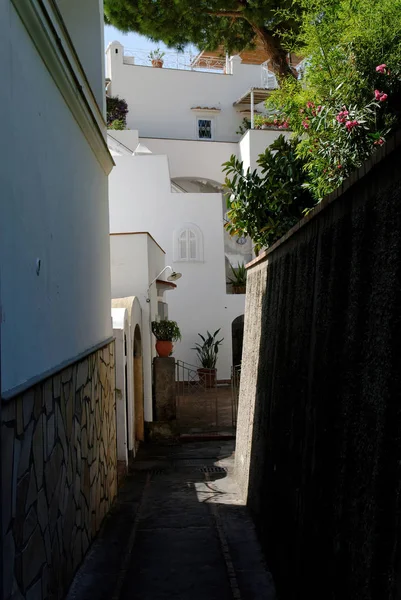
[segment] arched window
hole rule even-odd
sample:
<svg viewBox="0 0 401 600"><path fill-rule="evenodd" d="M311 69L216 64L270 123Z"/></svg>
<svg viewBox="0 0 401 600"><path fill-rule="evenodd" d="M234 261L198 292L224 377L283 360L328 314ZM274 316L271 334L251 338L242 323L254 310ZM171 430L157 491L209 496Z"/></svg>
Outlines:
<svg viewBox="0 0 401 600"><path fill-rule="evenodd" d="M185 225L174 233L174 260L177 261L196 262L203 261L203 239L201 231L196 225L190 223Z"/></svg>

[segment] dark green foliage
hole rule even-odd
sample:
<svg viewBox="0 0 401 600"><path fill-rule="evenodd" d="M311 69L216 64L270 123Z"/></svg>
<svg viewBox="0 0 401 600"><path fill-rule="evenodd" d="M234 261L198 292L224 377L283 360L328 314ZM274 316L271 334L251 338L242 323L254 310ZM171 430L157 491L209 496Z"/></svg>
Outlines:
<svg viewBox="0 0 401 600"><path fill-rule="evenodd" d="M152 332L158 341L169 341L173 342L181 339L181 335L180 330L176 322L164 319L160 321L153 321L151 325L152 325Z"/></svg>
<svg viewBox="0 0 401 600"><path fill-rule="evenodd" d="M106 97L107 105L107 124L108 128L113 129L126 129L126 116L128 112L128 107L126 101L117 97ZM119 123L115 124L116 120Z"/></svg>
<svg viewBox="0 0 401 600"><path fill-rule="evenodd" d="M256 250L271 245L292 227L302 216L304 211L314 206L315 202L310 193L304 186L306 179L304 170L305 161L297 155L296 148L299 140L295 139L287 140L281 134L257 161L261 169L261 173L248 169L244 174L243 163L234 156L222 166L227 174L226 185L231 195L227 201L228 209L227 216L229 221L225 226L231 235L248 236L253 240Z"/></svg>
<svg viewBox="0 0 401 600"><path fill-rule="evenodd" d="M196 343L194 349L197 353L198 359L202 367L206 369L215 369L216 365L218 352L220 344L222 343L224 338L217 340L217 336L220 330L220 328L214 332L213 336L208 330L206 337L199 333L198 332L198 336L202 339L202 344Z"/></svg>
<svg viewBox="0 0 401 600"><path fill-rule="evenodd" d="M252 45L257 37L261 39L271 56L273 69L282 74L288 74L288 68L286 64L286 54L281 44L279 35L294 30L298 25L293 16L297 11L297 5L291 0L155 0L105 0L105 21L123 31L135 31L155 41L162 41L168 46L181 50L188 44L194 44L201 49L215 50L222 45L228 52L239 51ZM278 8L291 8L291 12L278 12Z"/></svg>

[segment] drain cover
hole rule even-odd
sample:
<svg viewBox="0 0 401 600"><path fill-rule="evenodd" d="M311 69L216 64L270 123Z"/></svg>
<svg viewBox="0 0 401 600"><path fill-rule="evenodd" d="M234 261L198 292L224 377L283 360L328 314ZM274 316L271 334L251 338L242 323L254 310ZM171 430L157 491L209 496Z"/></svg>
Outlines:
<svg viewBox="0 0 401 600"><path fill-rule="evenodd" d="M227 471L227 469L223 467L217 466L207 466L205 467L201 467L199 470L204 473L226 473Z"/></svg>
<svg viewBox="0 0 401 600"><path fill-rule="evenodd" d="M151 469L148 469L147 472L151 475L155 476L156 475L160 475L165 474L168 470L168 468L155 468Z"/></svg>

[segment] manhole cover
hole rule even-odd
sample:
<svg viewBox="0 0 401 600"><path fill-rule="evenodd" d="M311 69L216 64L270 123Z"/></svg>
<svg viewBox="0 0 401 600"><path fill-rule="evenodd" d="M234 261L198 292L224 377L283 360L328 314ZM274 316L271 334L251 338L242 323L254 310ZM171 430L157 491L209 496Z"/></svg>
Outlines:
<svg viewBox="0 0 401 600"><path fill-rule="evenodd" d="M226 473L227 471L227 469L223 467L217 466L207 466L205 467L201 467L199 470L204 473Z"/></svg>

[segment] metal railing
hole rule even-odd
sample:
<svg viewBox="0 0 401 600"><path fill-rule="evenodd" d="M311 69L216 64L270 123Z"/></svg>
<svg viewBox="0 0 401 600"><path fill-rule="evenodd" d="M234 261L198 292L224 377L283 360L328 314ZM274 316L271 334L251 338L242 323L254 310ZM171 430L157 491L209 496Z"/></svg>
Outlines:
<svg viewBox="0 0 401 600"><path fill-rule="evenodd" d="M183 361L177 360L176 363L176 392L178 396L196 395L196 394L204 392L206 388L205 380L199 377L198 370L199 367L192 365Z"/></svg>
<svg viewBox="0 0 401 600"><path fill-rule="evenodd" d="M278 83L276 77L273 72L269 68L269 60L261 64L261 87L268 89L278 89Z"/></svg>
<svg viewBox="0 0 401 600"><path fill-rule="evenodd" d="M168 69L199 71L211 71L224 73L226 68L226 58L202 57L198 66L194 66L194 62L198 54L174 52L166 52L163 57L163 68ZM128 48L124 47L124 55L123 62L128 65L147 66L152 66L152 62L149 56L149 52L145 50Z"/></svg>

